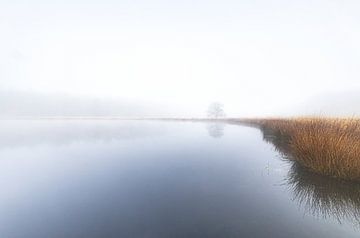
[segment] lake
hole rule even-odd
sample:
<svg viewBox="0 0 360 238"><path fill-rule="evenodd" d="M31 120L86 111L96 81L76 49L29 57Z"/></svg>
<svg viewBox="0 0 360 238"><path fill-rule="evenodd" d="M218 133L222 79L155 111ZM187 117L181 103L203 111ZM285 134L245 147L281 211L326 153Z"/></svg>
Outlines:
<svg viewBox="0 0 360 238"><path fill-rule="evenodd" d="M99 120L2 120L0 127L0 237L9 238L81 238L102 237L141 238L184 237L188 238L211 237L295 237L360 237L360 189L358 184L323 177L312 173L286 159L286 152L271 133L255 128L232 124L192 122Z"/></svg>

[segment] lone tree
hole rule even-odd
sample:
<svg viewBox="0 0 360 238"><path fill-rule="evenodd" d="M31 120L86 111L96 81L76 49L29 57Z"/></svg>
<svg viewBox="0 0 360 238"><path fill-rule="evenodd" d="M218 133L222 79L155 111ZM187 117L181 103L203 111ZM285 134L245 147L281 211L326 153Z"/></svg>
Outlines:
<svg viewBox="0 0 360 238"><path fill-rule="evenodd" d="M207 112L208 117L211 118L221 118L225 117L224 106L223 104L218 102L214 102L209 105Z"/></svg>

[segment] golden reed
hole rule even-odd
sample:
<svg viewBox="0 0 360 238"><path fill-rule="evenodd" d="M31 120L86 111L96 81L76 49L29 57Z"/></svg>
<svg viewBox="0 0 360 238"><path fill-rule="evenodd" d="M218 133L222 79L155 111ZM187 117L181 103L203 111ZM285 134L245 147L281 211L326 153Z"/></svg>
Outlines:
<svg viewBox="0 0 360 238"><path fill-rule="evenodd" d="M250 120L247 122L259 125L263 128L274 131L278 135L286 138L290 154L289 159L295 160L301 165L317 173L339 178L355 180L360 181L360 119L336 118L293 118L291 119L268 119Z"/></svg>

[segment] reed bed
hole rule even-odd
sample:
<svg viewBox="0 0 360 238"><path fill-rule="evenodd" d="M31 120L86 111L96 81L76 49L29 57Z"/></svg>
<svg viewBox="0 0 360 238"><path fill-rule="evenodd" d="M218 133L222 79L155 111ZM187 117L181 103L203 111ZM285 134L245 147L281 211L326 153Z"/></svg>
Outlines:
<svg viewBox="0 0 360 238"><path fill-rule="evenodd" d="M287 145L288 158L297 162L303 166L314 172L339 178L360 181L360 119L350 118L295 118L291 119L266 119L250 120L246 122L259 126L263 129L270 130L279 137L285 138Z"/></svg>

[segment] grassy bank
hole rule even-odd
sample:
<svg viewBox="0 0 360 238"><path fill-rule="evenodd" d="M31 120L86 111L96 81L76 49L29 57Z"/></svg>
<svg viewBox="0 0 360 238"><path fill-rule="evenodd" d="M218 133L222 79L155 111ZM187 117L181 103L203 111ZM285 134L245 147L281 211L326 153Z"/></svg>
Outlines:
<svg viewBox="0 0 360 238"><path fill-rule="evenodd" d="M296 161L301 165L317 173L345 179L357 180L360 181L360 119L354 119L316 118L294 118L292 119L270 119L248 120L246 122L259 126L263 130L271 131L274 136L283 138L286 142L286 149L283 149L288 153L288 158Z"/></svg>

